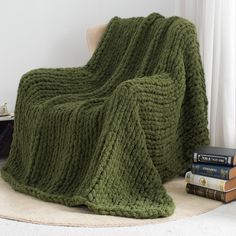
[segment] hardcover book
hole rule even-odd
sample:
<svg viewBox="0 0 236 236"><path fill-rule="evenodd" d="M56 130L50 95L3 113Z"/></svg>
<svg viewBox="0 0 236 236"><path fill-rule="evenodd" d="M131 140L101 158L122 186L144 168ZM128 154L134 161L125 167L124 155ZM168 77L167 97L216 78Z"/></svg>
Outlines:
<svg viewBox="0 0 236 236"><path fill-rule="evenodd" d="M226 192L236 189L236 178L234 178L230 180L225 180L214 178L209 177L200 175L194 174L190 171L186 173L185 178L186 182L191 184L208 188L220 191Z"/></svg>
<svg viewBox="0 0 236 236"><path fill-rule="evenodd" d="M198 163L203 163L214 164L231 166L235 166L236 164L236 149L224 148L220 147L208 146L204 146L194 150L193 158L193 162Z"/></svg>
<svg viewBox="0 0 236 236"><path fill-rule="evenodd" d="M193 174L195 174L207 176L211 177L216 178L227 180L231 179L235 177L236 177L236 167L231 167L215 165L201 164L197 164L193 163L192 166L191 170Z"/></svg>
<svg viewBox="0 0 236 236"><path fill-rule="evenodd" d="M211 189L202 187L201 186L193 185L189 183L186 186L186 192L192 194L193 194L204 197L216 200L221 201L225 203L231 202L232 201L236 199L236 189L228 192L224 192Z"/></svg>

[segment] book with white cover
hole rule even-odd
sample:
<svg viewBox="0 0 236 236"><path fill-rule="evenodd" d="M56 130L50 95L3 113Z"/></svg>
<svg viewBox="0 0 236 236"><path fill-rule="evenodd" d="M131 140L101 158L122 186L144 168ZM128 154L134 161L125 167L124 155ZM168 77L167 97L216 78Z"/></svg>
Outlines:
<svg viewBox="0 0 236 236"><path fill-rule="evenodd" d="M190 171L186 173L185 178L186 182L191 184L208 188L224 192L232 191L230 190L236 189L236 178L229 180L224 180L210 177L194 174Z"/></svg>

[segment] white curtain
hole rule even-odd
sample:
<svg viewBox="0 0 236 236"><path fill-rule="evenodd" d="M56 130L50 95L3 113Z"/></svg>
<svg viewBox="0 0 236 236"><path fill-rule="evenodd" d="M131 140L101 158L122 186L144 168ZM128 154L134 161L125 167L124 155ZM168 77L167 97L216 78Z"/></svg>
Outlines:
<svg viewBox="0 0 236 236"><path fill-rule="evenodd" d="M197 28L200 46L200 50L205 73L208 102L208 114L211 144L212 145L236 148L236 0L174 0L174 14L187 18L195 24Z"/></svg>

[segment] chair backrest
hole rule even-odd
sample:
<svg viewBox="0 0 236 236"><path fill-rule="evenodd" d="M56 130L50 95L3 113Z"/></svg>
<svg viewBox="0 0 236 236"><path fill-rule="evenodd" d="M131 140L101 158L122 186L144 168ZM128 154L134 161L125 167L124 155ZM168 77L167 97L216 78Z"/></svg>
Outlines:
<svg viewBox="0 0 236 236"><path fill-rule="evenodd" d="M95 27L88 28L86 34L87 42L90 54L92 55L96 48L98 44L101 39L102 36L106 29L107 24L102 24L104 25L93 26Z"/></svg>

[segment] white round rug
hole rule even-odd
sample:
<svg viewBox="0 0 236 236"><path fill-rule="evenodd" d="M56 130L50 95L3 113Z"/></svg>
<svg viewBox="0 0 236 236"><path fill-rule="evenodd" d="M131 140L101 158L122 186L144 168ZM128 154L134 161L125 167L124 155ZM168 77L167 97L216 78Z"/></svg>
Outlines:
<svg viewBox="0 0 236 236"><path fill-rule="evenodd" d="M137 219L121 217L94 214L94 213L84 207L68 207L61 205L42 201L27 195L14 191L0 176L0 217L2 218L39 224L62 226L91 227L118 227L135 226L147 224L156 224L186 218L204 213L216 208L223 204L220 202L185 193L185 183L184 178L177 178L165 184L165 186L169 194L174 200L176 207L174 214L170 217L154 219Z"/></svg>

